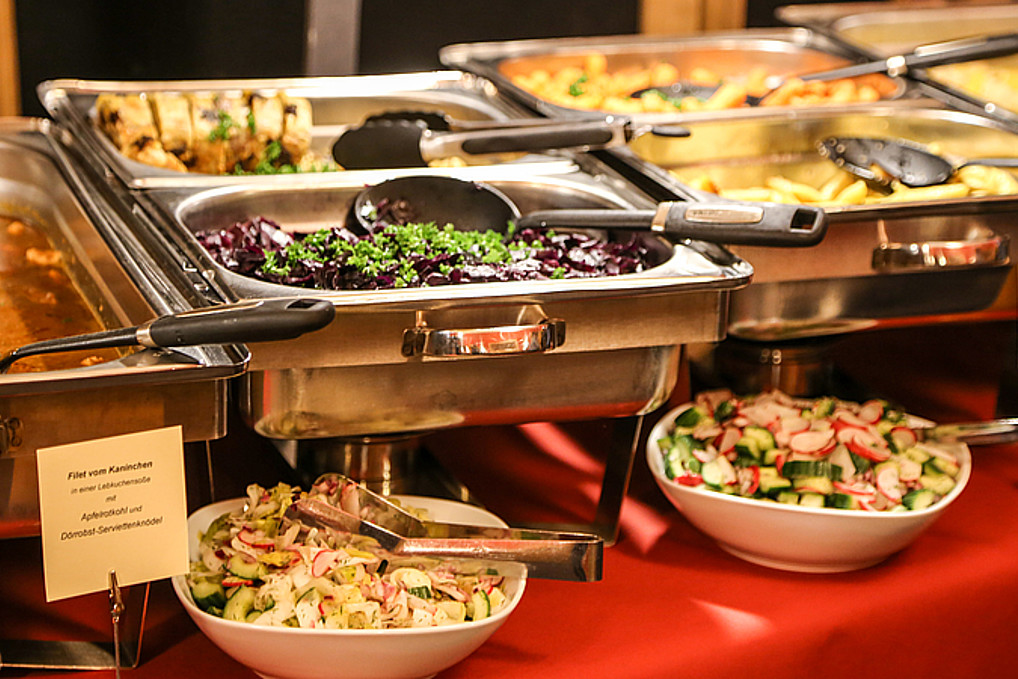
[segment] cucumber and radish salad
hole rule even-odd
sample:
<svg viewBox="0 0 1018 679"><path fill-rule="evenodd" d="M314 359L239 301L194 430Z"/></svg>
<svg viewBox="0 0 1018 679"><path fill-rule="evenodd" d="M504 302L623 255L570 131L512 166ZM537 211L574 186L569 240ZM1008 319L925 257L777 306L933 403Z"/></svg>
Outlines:
<svg viewBox="0 0 1018 679"><path fill-rule="evenodd" d="M796 399L777 391L739 398L725 389L698 394L694 402L677 414L667 436L659 441L665 475L675 483L744 497L807 507L870 511L916 511L932 506L955 487L960 468L956 455L933 444L919 442L904 413L881 400L870 400L860 404L828 397L811 400Z"/></svg>
<svg viewBox="0 0 1018 679"><path fill-rule="evenodd" d="M507 606L503 575L486 565L459 560L398 557L385 553L372 538L326 529L310 528L283 515L300 489L282 483L270 489L253 484L247 488L246 509L218 516L201 536L198 559L192 563L187 580L194 601L204 612L230 620L261 625L324 629L379 629L433 627L483 619ZM311 494L327 493L328 488L312 488Z"/></svg>

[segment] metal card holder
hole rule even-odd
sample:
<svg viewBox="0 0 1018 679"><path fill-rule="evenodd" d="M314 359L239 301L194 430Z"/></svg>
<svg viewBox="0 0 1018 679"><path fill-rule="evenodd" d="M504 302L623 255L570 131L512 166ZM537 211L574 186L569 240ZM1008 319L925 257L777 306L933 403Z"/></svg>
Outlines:
<svg viewBox="0 0 1018 679"><path fill-rule="evenodd" d="M150 587L149 583L128 588L126 604L123 590L118 584L115 571L111 570L109 574L109 587L110 613L112 625L112 641L95 642L91 641L0 639L0 669L11 668L58 670L115 670L118 679L122 667L135 668L139 663L142 637Z"/></svg>

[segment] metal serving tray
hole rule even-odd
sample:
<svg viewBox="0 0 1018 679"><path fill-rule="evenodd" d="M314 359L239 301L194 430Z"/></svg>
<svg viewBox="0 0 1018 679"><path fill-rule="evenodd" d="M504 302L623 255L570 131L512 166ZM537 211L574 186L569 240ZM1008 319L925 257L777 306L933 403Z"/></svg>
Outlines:
<svg viewBox="0 0 1018 679"><path fill-rule="evenodd" d="M778 339L827 334L871 327L885 320L981 311L1003 300L1005 278L1011 270L1006 242L1018 233L1013 216L1018 206L1018 195L931 200L924 203L863 205L826 208L831 224L824 242L807 250L733 246L731 250L754 265L753 285L732 295L729 333L754 339ZM773 174L818 187L840 170L817 154L815 142L830 135L893 137L939 143L945 153L970 158L985 156L1018 156L1018 136L1004 126L985 117L944 109L887 105L861 110L831 109L799 112L794 118L781 116L696 122L689 125L692 135L683 140L642 137L616 156L631 164L634 173L657 182L669 197L697 198L703 196L688 185L697 175L708 174L722 188L760 187ZM946 244L967 256L961 260L920 256Z"/></svg>
<svg viewBox="0 0 1018 679"><path fill-rule="evenodd" d="M177 351L140 350L92 367L0 375L0 537L37 534L39 528L35 452L37 448L180 424L185 441L209 440L225 435L226 381L243 370L249 355L242 347L192 347ZM72 169L75 163L57 140L60 131L44 120L0 118L0 214L24 220L45 231L60 254L77 289L105 328L131 327L159 315L187 310L192 304L147 256L118 216L103 207L100 188Z"/></svg>
<svg viewBox="0 0 1018 679"><path fill-rule="evenodd" d="M313 292L334 301L338 316L327 329L286 344L255 345L249 371L241 378L240 407L252 427L265 436L284 440L395 434L457 426L634 415L650 411L665 400L673 388L682 343L720 339L724 333L728 294L750 282L752 267L720 248L706 244L673 245L649 234L644 236L660 263L646 273L608 278L468 284L404 290ZM255 299L307 292L234 275L211 260L192 234L198 230L221 227L262 214L291 229L307 230L343 223L352 200L364 184L357 173L336 174L332 183L306 186L297 192L283 186L227 187L207 190L158 188L140 197L176 249L182 267L193 262L228 299ZM505 192L524 211L552 207L648 207L649 200L592 158L573 163L487 166L446 171L453 176L486 181ZM505 333L498 353L484 355L430 354L406 339L435 334L451 337ZM557 344L528 352L518 333L521 328L557 338Z"/></svg>
<svg viewBox="0 0 1018 679"><path fill-rule="evenodd" d="M908 52L920 46L955 40L1018 32L1018 6L1013 3L980 5L931 3L910 3L907 7L899 3L882 2L878 3L843 3L812 5L794 5L778 8L776 14L782 21L810 28L875 57L881 57ZM1015 87L1008 88L1007 99L1000 100L984 96L973 89L951 85L944 77L945 67L935 68L915 74L923 94L936 98L956 108L991 116L1010 124L1018 125L1018 55L971 62L978 67L1012 74L1008 83L1013 82Z"/></svg>
<svg viewBox="0 0 1018 679"><path fill-rule="evenodd" d="M514 84L512 77L540 69L550 70L568 66L583 66L586 54L599 53L606 57L608 70L647 66L662 61L672 63L684 73L697 66L705 66L721 76L744 75L756 66L765 66L775 75L812 72L846 65L858 59L859 53L820 34L804 28L752 29L735 32L711 33L691 37L618 36L474 43L450 45L441 49L439 56L444 65L475 73L493 82L501 92L541 115L554 118L585 118L602 116L606 113L564 107L537 96ZM625 114L640 122L679 121L707 118L755 116L768 113L767 109L741 108L705 113L649 113ZM897 99L911 96L906 83L898 81ZM788 107L775 107L787 113Z"/></svg>
<svg viewBox="0 0 1018 679"><path fill-rule="evenodd" d="M83 145L129 187L139 189L173 186L211 187L226 184L303 183L330 182L332 173L316 172L291 175L254 176L213 175L179 172L148 166L125 157L94 124L94 103L99 94L128 94L146 92L202 93L281 92L310 100L313 116L312 151L329 158L332 145L342 132L363 122L368 116L391 111L416 111L440 113L461 121L507 120L528 115L521 108L498 96L493 84L471 74L451 71L437 71L388 75L279 79L180 81L91 81L66 79L43 82L38 88L41 101L54 118L66 125Z"/></svg>

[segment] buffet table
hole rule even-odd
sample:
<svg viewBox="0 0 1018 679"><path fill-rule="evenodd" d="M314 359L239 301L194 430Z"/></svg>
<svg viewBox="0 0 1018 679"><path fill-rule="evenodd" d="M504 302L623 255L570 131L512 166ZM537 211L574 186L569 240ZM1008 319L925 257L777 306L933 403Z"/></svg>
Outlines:
<svg viewBox="0 0 1018 679"><path fill-rule="evenodd" d="M724 553L679 515L655 486L640 452L622 514L620 542L605 551L603 582L588 584L530 580L520 606L497 633L473 655L441 676L454 677L783 677L1002 676L1000 668L1018 664L1014 622L1018 609L1018 445L975 448L971 484L944 516L911 547L883 564L858 572L828 575L786 573L750 564ZM603 422L451 430L428 438L428 448L493 511L511 521L587 521L593 516L603 461L596 450ZM947 422L993 418L1003 360L1016 361L1008 322L894 330L857 335L836 347L837 365L851 376L923 416ZM34 539L4 542L0 594L4 637L104 636L109 625L105 595L44 605ZM188 673L223 678L254 676L207 641L186 616L166 581L152 587L140 666L125 675L137 679L178 677ZM226 439L212 446L219 467L244 459L251 451L231 451ZM1 675L44 677L50 673L4 670ZM673 402L688 394L688 384L681 384ZM662 412L648 416L648 428Z"/></svg>

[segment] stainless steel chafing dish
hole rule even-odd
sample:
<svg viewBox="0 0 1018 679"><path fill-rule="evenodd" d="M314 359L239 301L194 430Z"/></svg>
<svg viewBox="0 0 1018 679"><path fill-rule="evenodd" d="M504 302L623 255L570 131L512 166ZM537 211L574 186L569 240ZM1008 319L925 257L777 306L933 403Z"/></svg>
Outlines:
<svg viewBox="0 0 1018 679"><path fill-rule="evenodd" d="M553 118L604 116L603 112L582 110L555 104L515 85L512 77L540 69L551 70L567 66L582 66L586 54L599 53L606 57L608 70L643 67L663 61L675 64L684 74L696 66L706 67L723 77L746 75L753 67L764 66L774 75L820 71L845 65L856 60L859 54L822 35L807 29L792 28L788 29L750 29L738 32L712 33L688 37L628 36L527 40L449 45L439 52L443 64L475 73L493 82L499 90L537 113ZM647 122L754 116L766 112L757 108L742 108L702 113L629 113L633 119ZM910 97L907 83L898 80L897 98Z"/></svg>
<svg viewBox="0 0 1018 679"><path fill-rule="evenodd" d="M910 51L920 46L979 37L1018 32L1018 7L1012 3L979 5L931 3L882 3L843 3L812 5L794 5L778 8L776 16L788 23L807 27L875 57L883 57ZM1009 124L1018 125L1018 56L1014 55L965 64L966 69L978 70L969 84L950 74L954 67L939 67L915 74L922 92L960 109L990 116Z"/></svg>
<svg viewBox="0 0 1018 679"><path fill-rule="evenodd" d="M257 432L280 440L380 435L429 430L450 426L639 414L658 406L672 390L682 344L722 337L729 292L749 283L753 268L721 248L700 244L675 246L648 235L659 264L646 274L599 279L478 284L407 290L313 293L333 300L338 314L329 327L294 343L258 344L239 390L241 408ZM263 214L292 230L306 230L342 222L356 193L364 186L409 173L445 174L489 182L504 190L524 213L539 208L600 207L650 207L653 202L598 160L573 154L528 156L522 161L454 169L392 169L261 177L225 177L168 172L133 166L111 148L89 119L96 97L104 92L281 90L310 99L314 112L313 138L326 148L340 131L370 115L393 110L430 110L466 120L509 119L523 110L499 97L489 81L459 72L258 81L196 81L168 83L90 83L57 80L39 87L47 108L70 128L99 173L108 166L127 188L124 206L143 205L134 215L135 232L152 256L169 268L208 281L212 299L246 300L306 293L301 289L263 283L231 274L211 260L191 233ZM455 355L434 354L432 347L451 347Z"/></svg>
<svg viewBox="0 0 1018 679"><path fill-rule="evenodd" d="M681 344L718 339L723 335L728 292L748 284L753 269L721 248L701 244L673 245L647 234L658 265L642 274L596 279L494 283L397 290L316 292L334 302L338 316L327 329L293 343L257 345L248 371L241 380L240 405L251 425L264 436L285 439L365 436L429 430L453 426L634 415L658 407L673 389ZM336 175L333 182L292 190L283 186L225 187L209 190L163 189L144 192L143 202L175 246L181 267L193 262L228 299L251 299L293 294L294 289L233 275L212 261L192 235L195 230L225 227L237 220L265 215L289 229L306 230L344 222L352 199L364 184L362 172ZM450 171L454 176L484 180L505 192L525 212L542 207L644 207L649 200L592 158L584 162L493 166Z"/></svg>
<svg viewBox="0 0 1018 679"><path fill-rule="evenodd" d="M0 375L0 537L37 534L39 528L35 452L39 448L172 425L181 425L185 442L213 439L225 435L226 380L242 372L249 355L241 346L187 348L176 351L140 350L91 367ZM109 329L133 326L159 315L187 310L196 303L174 278L159 274L159 268L132 235L120 216L104 207L101 189L75 170L76 164L57 140L61 132L44 120L0 119L0 212L44 230L65 263L69 276L102 325Z"/></svg>
<svg viewBox="0 0 1018 679"><path fill-rule="evenodd" d="M754 265L754 284L732 295L729 332L750 339L772 340L831 334L876 326L885 320L975 312L989 308L1013 314L1010 286L1003 286L1011 268L1007 244L1015 229L1013 217L1018 195L928 201L924 203L863 205L826 208L832 225L823 243L808 250L737 247L731 249ZM832 109L755 119L706 121L690 124L692 137L679 141L645 137L615 155L625 158L641 176L652 178L670 194L696 198L699 194L687 185L699 174L708 174L719 187L762 186L769 176L778 175L816 186L840 170L817 154L815 142L830 135L909 138L921 143L937 142L945 153L969 157L1018 155L1018 136L988 118L937 108L886 106L860 110Z"/></svg>
<svg viewBox="0 0 1018 679"><path fill-rule="evenodd" d="M40 98L50 113L71 131L89 155L111 170L128 188L137 189L171 186L220 186L227 183L251 184L331 182L330 172L313 172L294 175L257 176L212 175L180 172L147 166L124 156L95 125L95 104L98 96L104 94L165 93L207 93L238 94L243 92L278 93L305 98L311 103L313 120L311 150L328 158L333 143L344 130L363 123L369 116L385 112L406 111L444 114L455 121L472 122L516 119L527 115L520 107L499 96L491 82L456 70L388 75L279 79L120 82L106 81L58 80L44 82L39 87Z"/></svg>

